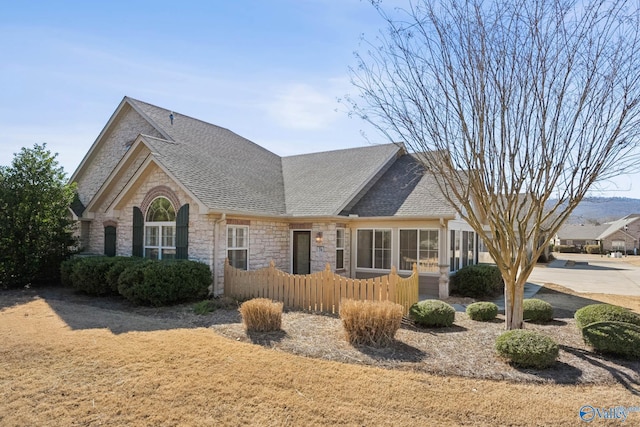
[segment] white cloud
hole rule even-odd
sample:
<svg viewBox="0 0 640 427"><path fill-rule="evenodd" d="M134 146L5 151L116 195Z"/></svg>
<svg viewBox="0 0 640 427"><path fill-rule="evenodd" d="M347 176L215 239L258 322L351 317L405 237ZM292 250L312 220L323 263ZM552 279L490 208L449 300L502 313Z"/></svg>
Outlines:
<svg viewBox="0 0 640 427"><path fill-rule="evenodd" d="M335 110L337 106L336 99L331 90L323 91L317 89L308 84L297 83L288 85L281 89L273 102L266 104L266 109L269 115L276 120L280 126L290 129L313 130L323 129L337 119Z"/></svg>

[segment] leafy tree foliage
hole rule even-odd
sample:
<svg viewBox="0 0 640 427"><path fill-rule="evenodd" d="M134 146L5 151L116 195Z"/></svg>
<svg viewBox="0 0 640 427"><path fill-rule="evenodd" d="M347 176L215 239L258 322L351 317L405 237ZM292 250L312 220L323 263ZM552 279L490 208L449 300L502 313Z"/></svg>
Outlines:
<svg viewBox="0 0 640 427"><path fill-rule="evenodd" d="M67 257L74 246L73 231L73 221L70 215L69 208L74 196L74 187L66 183L65 173L45 144L40 145L36 144L33 148L23 148L15 156L11 165L0 167L0 288L24 286L35 282L58 279L60 262Z"/></svg>

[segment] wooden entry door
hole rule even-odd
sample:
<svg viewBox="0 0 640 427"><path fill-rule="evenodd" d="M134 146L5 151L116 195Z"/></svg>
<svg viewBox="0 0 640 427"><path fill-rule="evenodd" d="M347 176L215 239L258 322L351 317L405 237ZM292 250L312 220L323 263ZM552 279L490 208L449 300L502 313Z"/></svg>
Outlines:
<svg viewBox="0 0 640 427"><path fill-rule="evenodd" d="M293 231L293 274L309 274L310 272L311 235L311 231Z"/></svg>

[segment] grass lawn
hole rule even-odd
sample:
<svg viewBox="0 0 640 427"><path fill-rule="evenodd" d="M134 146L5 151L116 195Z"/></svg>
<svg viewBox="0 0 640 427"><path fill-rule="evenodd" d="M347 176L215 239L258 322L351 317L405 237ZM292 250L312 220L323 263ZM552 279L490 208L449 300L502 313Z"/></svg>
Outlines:
<svg viewBox="0 0 640 427"><path fill-rule="evenodd" d="M0 291L0 426L50 425L151 425L155 426L254 425L356 425L361 426L534 425L575 426L583 423L579 418L579 409L584 405L607 408L617 406L640 406L640 385L566 385L522 383L474 379L343 363L295 355L280 350L223 337L210 328L180 327L180 323L164 321L160 316L153 319L134 313L122 313L97 306L85 307L69 302ZM92 326L96 320L111 316L110 328ZM640 425L640 413L631 413L625 425ZM619 421L593 420L596 425L618 425Z"/></svg>

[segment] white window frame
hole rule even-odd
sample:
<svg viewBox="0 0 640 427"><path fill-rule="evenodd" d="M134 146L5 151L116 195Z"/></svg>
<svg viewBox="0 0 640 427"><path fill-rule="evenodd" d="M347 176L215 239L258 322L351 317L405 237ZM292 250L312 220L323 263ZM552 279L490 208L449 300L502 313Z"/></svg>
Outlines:
<svg viewBox="0 0 640 427"><path fill-rule="evenodd" d="M389 271L391 268L393 252L393 231L389 228L364 228L356 230L356 269L377 270L382 270ZM371 267L359 265L359 233L362 231L372 231L371 252ZM375 243L377 232L389 232L389 248L376 248ZM384 261L382 267L375 267L376 259L376 250L383 250L388 252L388 267L384 267ZM383 262L385 259L383 256Z"/></svg>
<svg viewBox="0 0 640 427"><path fill-rule="evenodd" d="M248 270L249 262L249 226L229 225L227 228L227 257L229 260L229 264L234 267L239 269ZM229 253L232 251L245 251L245 267L239 267L233 264L232 261L233 260ZM238 230L244 230L244 245L238 243Z"/></svg>
<svg viewBox="0 0 640 427"><path fill-rule="evenodd" d="M402 247L402 231L416 231L416 262L419 273L439 273L440 241L441 236L439 230L434 228L399 228L398 245L399 245L397 250L398 256L398 261L401 267L402 263L401 261L402 257L401 253ZM420 234L422 231L429 232L435 232L437 237L437 242L435 251L436 257L435 255L436 262L435 266L431 268L428 267L422 268L419 261L420 247ZM405 269L399 268L398 271L411 271L411 269ZM427 250L432 252L435 250Z"/></svg>
<svg viewBox="0 0 640 427"><path fill-rule="evenodd" d="M336 230L336 270L343 270L345 267L345 249L346 229L339 226ZM342 253L342 265L338 265L339 256L338 258L338 253ZM339 235L342 234L342 237Z"/></svg>
<svg viewBox="0 0 640 427"><path fill-rule="evenodd" d="M175 208L167 198L161 196L155 198L149 205L144 217L144 236L143 258L162 260L164 251L171 251L173 256L169 259L175 259L176 249L175 243L176 241L176 221L147 221L148 214L155 201L161 198L167 200L171 205L177 217ZM157 240L157 244L150 244L149 240L150 236L150 229L156 229ZM168 237L172 239L172 244L165 244L165 239L167 236L165 232L167 228L172 228L172 231ZM152 258L149 256L152 250L157 250L157 258Z"/></svg>

